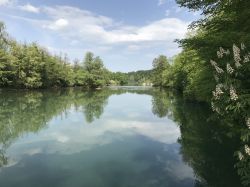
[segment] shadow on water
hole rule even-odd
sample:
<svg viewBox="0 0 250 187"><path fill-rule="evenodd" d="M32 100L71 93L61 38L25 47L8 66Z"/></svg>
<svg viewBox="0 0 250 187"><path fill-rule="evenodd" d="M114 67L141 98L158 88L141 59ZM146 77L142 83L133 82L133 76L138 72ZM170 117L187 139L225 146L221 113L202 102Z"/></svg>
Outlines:
<svg viewBox="0 0 250 187"><path fill-rule="evenodd" d="M71 155L62 155L58 153L54 153L49 157L40 153L29 157L21 163L25 165L31 164L30 168L23 170L21 164L13 171L9 168L2 175L0 171L0 185L6 176L20 172L25 173L21 176L15 176L9 186L14 185L24 178L29 178L29 185L37 186L38 180L42 186L62 186L62 180L65 186L80 186L83 179L86 186L107 186L111 187L126 186L166 186L225 187L241 187L240 180L234 165L237 164L233 153L239 148L239 135L233 133L223 121L219 121L205 104L191 103L186 102L172 93L155 89L136 88L114 88L91 92L87 92L80 89L73 89L42 91L13 91L9 90L0 92L0 167L4 167L8 165L8 157L6 152L11 145L19 138L28 133L37 133L43 129L49 128L47 124L56 116L65 116L69 115L71 109L84 115L85 122L91 124L97 119L101 119L109 100L110 96L121 95L126 93L140 95L146 95L151 96L151 110L154 115L159 118L166 117L176 122L179 126L181 133L177 143L170 144L166 147L163 143L156 143L142 136L132 137L127 138L122 141L118 138L116 142L111 145L107 144L94 148L89 151L84 150ZM183 160L192 168L195 175L195 179L182 178L175 180L180 171L173 174L178 165ZM177 156L176 150L180 150L181 155ZM129 155L132 149L135 154ZM30 174L34 167L38 168ZM74 167L74 171L70 170L69 167ZM63 178L69 178L66 183ZM61 168L61 172L56 171ZM104 162L105 159L110 161ZM49 164L48 168L44 167ZM121 150L114 152L114 150Z"/></svg>

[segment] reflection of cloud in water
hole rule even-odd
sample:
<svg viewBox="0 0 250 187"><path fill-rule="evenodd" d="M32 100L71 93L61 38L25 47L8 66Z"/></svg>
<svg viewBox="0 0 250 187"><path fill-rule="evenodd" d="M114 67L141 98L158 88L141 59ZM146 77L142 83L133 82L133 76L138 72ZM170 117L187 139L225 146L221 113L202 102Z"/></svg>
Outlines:
<svg viewBox="0 0 250 187"><path fill-rule="evenodd" d="M58 153L50 154L43 154L43 153L22 158L18 164L7 171L11 174L14 172L18 176L14 178L7 177L6 182L10 184L13 180L17 182L19 178L25 179L22 183L28 182L39 183L46 179L49 177L49 181L60 176L61 185L54 185L63 187L70 186L115 186L139 186L168 186L191 187L193 182L193 176L184 173L191 172L184 167L186 167L181 160L180 156L176 155L176 149L179 150L179 145L175 143L173 144L166 144L157 142L143 136L135 136L131 137L127 137L120 141L115 141L110 144L106 144L102 146L93 147L91 150L78 152L71 154L62 154ZM169 152L166 152L163 148L164 146L168 146ZM31 178L29 173L31 168L34 167ZM175 172L181 169L184 169L180 174ZM40 176L38 177L34 179L34 176Z"/></svg>
<svg viewBox="0 0 250 187"><path fill-rule="evenodd" d="M81 114L70 113L67 119L60 119L60 122L58 123L59 118L50 124L49 128L43 130L36 134L30 134L20 139L16 145L15 143L9 148L8 152L14 160L20 160L23 154L32 155L40 153L45 153L50 154L54 153L67 154L73 154L85 150L89 150L97 146L108 144L133 136L144 136L152 140L160 143L169 144L175 143L180 133L178 128L170 119L157 119L149 122L132 120L107 119L99 120L90 125L81 123Z"/></svg>
<svg viewBox="0 0 250 187"><path fill-rule="evenodd" d="M129 134L127 133L141 135L151 138L153 140L164 143L168 144L176 142L180 132L179 131L178 127L176 127L171 121L167 121L170 123L162 122L151 122L131 121L121 121L111 120L107 122L107 129L103 129L106 130L123 134Z"/></svg>
<svg viewBox="0 0 250 187"><path fill-rule="evenodd" d="M30 156L40 153L42 153L42 149L40 148L32 148L34 149L30 149L24 152L24 154L30 155Z"/></svg>
<svg viewBox="0 0 250 187"><path fill-rule="evenodd" d="M33 180L32 176L39 176L38 180L43 181L42 177L47 175L51 178L56 178L60 177L67 187L67 182L74 184L85 181L87 185L80 186L90 186L96 182L96 186L111 186L110 184L129 186L135 181L136 186L179 186L183 187L192 186L193 176L192 169L183 163L182 158L179 152L180 145L176 143L180 133L179 129L172 120L166 118L159 118L152 114L151 105L151 96L130 95L114 96L110 97L109 103L101 117L90 124L86 123L84 111L80 106L77 111L73 106L62 114L55 117L48 123L47 127L36 133L29 133L20 138L10 146L6 153L11 156L11 160L8 171L16 172L16 176L23 178L27 177L28 181ZM71 176L64 175L69 172ZM29 174L31 168L32 170L32 175ZM94 178L99 180L91 180Z"/></svg>
<svg viewBox="0 0 250 187"><path fill-rule="evenodd" d="M55 132L56 133L52 133L51 136L56 138L54 139L59 142L64 143L68 142L70 139L67 135L61 133Z"/></svg>
<svg viewBox="0 0 250 187"><path fill-rule="evenodd" d="M60 126L57 126L56 132L49 128L41 132L36 136L31 135L31 136L19 141L19 145L28 143L32 145L38 144L42 142L50 142L43 150L49 153L56 152L61 152L61 154L71 154L75 152L79 152L83 150L89 149L93 146L98 145L102 145L110 143L119 139L123 139L124 137L136 135L142 135L147 137L155 141L167 144L175 143L179 135L179 129L173 122L169 120L149 122L134 121L124 120L126 121L114 120L107 120L103 121L99 121L99 123L90 125L81 125L78 123L72 123L70 124L62 122ZM16 147L14 143L12 147ZM30 138L33 141L29 141Z"/></svg>

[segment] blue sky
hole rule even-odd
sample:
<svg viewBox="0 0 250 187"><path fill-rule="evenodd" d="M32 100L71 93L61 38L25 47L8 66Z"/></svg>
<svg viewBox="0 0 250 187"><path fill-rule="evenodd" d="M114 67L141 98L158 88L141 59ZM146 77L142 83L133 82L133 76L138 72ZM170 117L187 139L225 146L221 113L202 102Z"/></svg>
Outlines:
<svg viewBox="0 0 250 187"><path fill-rule="evenodd" d="M42 0L0 0L0 20L5 22L8 31L12 37L22 42L36 42L45 47L52 53L61 54L67 53L71 60L77 58L82 60L86 51L91 51L96 55L102 58L106 67L113 71L120 71L124 72L145 69L151 69L153 59L161 54L171 57L177 54L181 50L173 40L183 38L187 32L187 27L190 22L196 20L201 16L196 12L190 12L186 9L178 7L174 0Z"/></svg>

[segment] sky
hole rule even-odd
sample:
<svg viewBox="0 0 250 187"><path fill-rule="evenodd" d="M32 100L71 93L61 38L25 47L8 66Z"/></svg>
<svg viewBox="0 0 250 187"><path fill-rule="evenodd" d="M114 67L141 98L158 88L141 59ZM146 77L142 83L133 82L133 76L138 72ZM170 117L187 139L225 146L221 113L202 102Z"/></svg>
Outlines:
<svg viewBox="0 0 250 187"><path fill-rule="evenodd" d="M191 12L184 8L180 8L175 2L175 0L42 0L0 0L0 21L4 22L10 35L20 42L36 42L40 45L46 48L53 54L67 54L71 61L77 58L82 61L86 52L91 51L97 56L101 57L105 65L109 70L125 72L141 70L151 69L153 59L162 54L168 57L172 57L182 51L173 40L184 38L187 32L188 25L193 21L199 19L200 15L199 12Z"/></svg>

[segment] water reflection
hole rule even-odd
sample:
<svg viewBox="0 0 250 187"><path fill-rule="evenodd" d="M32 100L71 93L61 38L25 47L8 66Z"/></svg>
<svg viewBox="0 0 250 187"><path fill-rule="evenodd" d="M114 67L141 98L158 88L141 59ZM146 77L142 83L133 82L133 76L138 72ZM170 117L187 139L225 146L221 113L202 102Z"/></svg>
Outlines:
<svg viewBox="0 0 250 187"><path fill-rule="evenodd" d="M96 186L113 187L126 186L178 186L182 187L203 186L240 186L239 179L233 166L235 162L233 154L238 145L236 138L229 138L226 126L214 119L208 108L202 105L196 105L184 102L171 93L153 89L133 87L125 88L115 88L92 92L87 92L80 89L71 89L35 92L19 91L1 91L0 96L0 168L0 186L61 186Z"/></svg>
<svg viewBox="0 0 250 187"><path fill-rule="evenodd" d="M174 119L180 124L181 136L178 141L181 145L181 152L185 160L194 170L197 177L196 186L205 187L209 186L216 187L220 187L225 186L229 187L242 186L235 167L236 159L234 156L235 151L240 147L240 134L238 134L229 127L227 123L218 119L216 115L204 104L184 102L181 98L176 98L174 106Z"/></svg>

